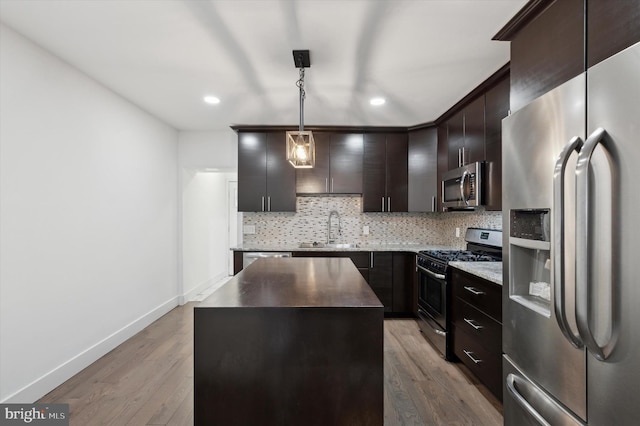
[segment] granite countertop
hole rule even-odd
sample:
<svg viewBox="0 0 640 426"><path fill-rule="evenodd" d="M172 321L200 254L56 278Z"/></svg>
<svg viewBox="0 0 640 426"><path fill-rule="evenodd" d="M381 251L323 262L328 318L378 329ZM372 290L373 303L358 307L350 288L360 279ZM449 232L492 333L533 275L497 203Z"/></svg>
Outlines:
<svg viewBox="0 0 640 426"><path fill-rule="evenodd" d="M385 251L398 252L412 252L416 253L425 250L450 250L455 248L450 246L426 244L359 244L358 247L343 248L321 247L307 247L303 248L299 247L299 243L292 243L290 244L266 245L252 244L254 245L239 245L230 249L234 251L259 252L279 251L284 252L314 251L331 252Z"/></svg>
<svg viewBox="0 0 640 426"><path fill-rule="evenodd" d="M500 285L502 285L502 281L503 277L502 272L502 262L471 262L456 261L448 263L449 265L456 268Z"/></svg>

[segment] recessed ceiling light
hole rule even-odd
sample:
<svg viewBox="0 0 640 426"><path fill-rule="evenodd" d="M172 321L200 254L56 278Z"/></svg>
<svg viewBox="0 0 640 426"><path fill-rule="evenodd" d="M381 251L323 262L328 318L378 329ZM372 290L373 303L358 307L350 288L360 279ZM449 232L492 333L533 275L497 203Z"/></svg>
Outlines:
<svg viewBox="0 0 640 426"><path fill-rule="evenodd" d="M205 96L203 101L209 104L218 104L220 103L220 99L214 96Z"/></svg>
<svg viewBox="0 0 640 426"><path fill-rule="evenodd" d="M385 104L386 100L384 98L380 97L375 97L370 100L370 104L374 106L379 106Z"/></svg>

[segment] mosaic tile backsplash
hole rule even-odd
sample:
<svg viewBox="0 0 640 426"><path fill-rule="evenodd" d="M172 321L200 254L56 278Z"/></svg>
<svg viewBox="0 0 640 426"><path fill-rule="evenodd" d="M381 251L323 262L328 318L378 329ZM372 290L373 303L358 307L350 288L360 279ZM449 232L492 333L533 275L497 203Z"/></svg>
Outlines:
<svg viewBox="0 0 640 426"><path fill-rule="evenodd" d="M436 213L362 213L362 197L297 197L297 213L243 213L243 226L254 225L256 233L243 235L244 245L261 245L298 244L304 242L327 242L327 225L330 212L334 210L339 213L339 221L335 214L332 218L332 241L343 243L374 244L428 244L445 245L461 249L465 247L464 234L467 227L477 227L498 229L502 227L502 212L458 212ZM456 238L454 230L458 227L461 232L460 238ZM369 229L369 234L365 235L362 230L366 225Z"/></svg>

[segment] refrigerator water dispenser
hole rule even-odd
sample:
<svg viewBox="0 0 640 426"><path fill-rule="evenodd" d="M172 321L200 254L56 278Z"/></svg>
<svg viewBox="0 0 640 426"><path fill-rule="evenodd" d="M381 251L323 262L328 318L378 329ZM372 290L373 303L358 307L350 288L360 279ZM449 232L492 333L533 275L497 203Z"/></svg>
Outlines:
<svg viewBox="0 0 640 426"><path fill-rule="evenodd" d="M532 310L547 317L551 316L551 263L550 240L550 221L549 217L550 209L520 209L522 210L510 210L509 256L511 260L509 292L511 299Z"/></svg>

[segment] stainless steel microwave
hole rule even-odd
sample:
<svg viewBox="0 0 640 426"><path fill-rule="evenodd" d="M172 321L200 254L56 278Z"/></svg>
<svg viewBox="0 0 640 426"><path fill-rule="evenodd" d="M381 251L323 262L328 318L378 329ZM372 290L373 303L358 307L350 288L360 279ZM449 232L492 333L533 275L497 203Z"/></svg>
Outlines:
<svg viewBox="0 0 640 426"><path fill-rule="evenodd" d="M475 162L462 167L451 170L444 174L441 184L441 195L442 205L444 210L456 210L473 209L484 204L483 183L485 162Z"/></svg>

